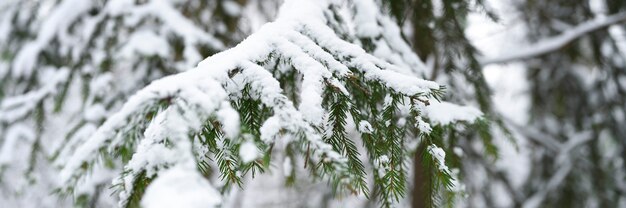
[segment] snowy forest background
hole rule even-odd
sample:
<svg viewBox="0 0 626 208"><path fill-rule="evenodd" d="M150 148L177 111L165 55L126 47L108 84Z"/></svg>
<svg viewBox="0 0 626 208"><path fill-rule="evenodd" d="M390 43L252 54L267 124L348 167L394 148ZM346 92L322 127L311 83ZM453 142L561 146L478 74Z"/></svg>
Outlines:
<svg viewBox="0 0 626 208"><path fill-rule="evenodd" d="M251 0L0 0L0 207L530 207L626 207L626 1L616 0Z"/></svg>

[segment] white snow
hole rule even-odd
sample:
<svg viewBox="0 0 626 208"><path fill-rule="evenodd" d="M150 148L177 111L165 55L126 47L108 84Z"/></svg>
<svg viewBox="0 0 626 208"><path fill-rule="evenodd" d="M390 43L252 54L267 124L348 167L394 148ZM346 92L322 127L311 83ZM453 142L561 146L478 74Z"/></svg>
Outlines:
<svg viewBox="0 0 626 208"><path fill-rule="evenodd" d="M91 80L89 84L90 93L94 96L104 96L108 94L106 93L110 93L113 83L115 82L114 77L112 73L107 72L102 74Z"/></svg>
<svg viewBox="0 0 626 208"><path fill-rule="evenodd" d="M146 170L151 171L157 171L160 166L169 163L175 164L192 161L193 157L186 146L191 145L188 139L184 139L190 130L197 131L212 112L229 107L220 107L227 96L219 84L212 80L183 73L156 81L130 98L120 111L112 115L92 136L89 140L77 149L74 155L64 168L61 175L64 181L70 180L75 177L82 163L92 161L97 155L93 154L96 150L109 146L109 150L120 144L120 139L125 137L116 136L126 125L125 121L137 116L138 112L147 107L157 100L178 95L181 99L172 100L177 104L158 114L145 132L146 139L142 140L135 154L127 167L134 171ZM175 149L171 150L158 143L165 138L171 140L175 145Z"/></svg>
<svg viewBox="0 0 626 208"><path fill-rule="evenodd" d="M291 176L293 170L291 158L286 156L283 162L283 175L287 177Z"/></svg>
<svg viewBox="0 0 626 208"><path fill-rule="evenodd" d="M260 129L261 137L261 138L264 142L268 142L268 143L274 140L275 136L279 133L281 126L279 122L280 122L278 117L274 116L266 120Z"/></svg>
<svg viewBox="0 0 626 208"><path fill-rule="evenodd" d="M39 72L44 74L47 80L42 88L17 96L4 98L0 104L0 121L13 122L33 111L36 106L36 104L49 96L57 93L57 86L67 81L70 71L66 68L57 69L51 68L45 68Z"/></svg>
<svg viewBox="0 0 626 208"><path fill-rule="evenodd" d="M432 0L433 14L435 17L439 17L443 16L444 11L443 4L442 0Z"/></svg>
<svg viewBox="0 0 626 208"><path fill-rule="evenodd" d="M84 115L85 120L93 122L95 122L99 121L105 117L107 113L105 108L101 105L95 105L90 107L85 110Z"/></svg>
<svg viewBox="0 0 626 208"><path fill-rule="evenodd" d="M438 124L445 125L449 124L453 122L460 121L472 122L482 116L482 112L474 107L468 106L461 106L454 104L446 102L431 102L430 105L425 107L425 114L433 123Z"/></svg>
<svg viewBox="0 0 626 208"><path fill-rule="evenodd" d="M139 6L134 10L126 9L132 16L132 19L138 20L145 16L149 15L160 19L164 24L163 30L178 35L183 38L187 47L192 47L197 43L207 43L212 47L218 49L223 49L224 47L223 43L218 40L212 35L206 32L200 28L194 25L195 24L182 15L179 11L175 9L171 3L165 0L153 0L146 4ZM114 10L111 12L120 12Z"/></svg>
<svg viewBox="0 0 626 208"><path fill-rule="evenodd" d="M509 50L508 53L503 53L496 57L486 57L480 62L483 65L503 63L531 58L540 55L553 51L562 47L572 41L588 33L610 25L616 24L626 20L626 12L624 13L619 13L609 16L595 18L586 22L581 23L575 27L568 30L559 35L553 37L541 39L540 41L526 46L520 47L516 50Z"/></svg>
<svg viewBox="0 0 626 208"><path fill-rule="evenodd" d="M357 36L373 38L380 34L381 30L377 23L378 6L372 1L367 0L363 1L355 1L354 3L355 10L357 11L354 18L356 29Z"/></svg>
<svg viewBox="0 0 626 208"><path fill-rule="evenodd" d="M368 121L363 120L359 122L358 130L362 133L369 134L371 134L373 131L373 129L371 125Z"/></svg>
<svg viewBox="0 0 626 208"><path fill-rule="evenodd" d="M384 175L385 170L388 168L389 158L387 155L382 155L375 159L374 164L376 169L382 173L384 173L380 175Z"/></svg>
<svg viewBox="0 0 626 208"><path fill-rule="evenodd" d="M224 101L221 105L222 107L217 113L218 120L221 122L222 126L222 130L227 138L235 138L238 136L240 129L240 124L239 113L232 108L229 103L225 102Z"/></svg>
<svg viewBox="0 0 626 208"><path fill-rule="evenodd" d="M197 208L205 208L218 207L222 202L221 194L201 175L195 170L176 166L161 173L148 187L141 201L141 206L147 208L169 208L174 207Z"/></svg>
<svg viewBox="0 0 626 208"><path fill-rule="evenodd" d="M459 147L455 147L454 146L453 151L457 156L462 157L464 155L464 151Z"/></svg>
<svg viewBox="0 0 626 208"><path fill-rule="evenodd" d="M427 147L427 149L428 153L434 158L437 163L438 164L436 164L440 171L442 171L449 172L448 168L445 164L445 158L446 154L444 150L442 148L438 147L435 145L431 145Z"/></svg>
<svg viewBox="0 0 626 208"><path fill-rule="evenodd" d="M454 169L450 170L448 166L445 163L445 158L446 154L444 150L441 148L433 144L432 144L427 147L427 152L432 156L435 161L435 164L439 171L447 173L450 175L451 179L452 186L450 191L457 192L463 192L465 189L465 185L460 182L457 178L458 173L459 171L458 169Z"/></svg>
<svg viewBox="0 0 626 208"><path fill-rule="evenodd" d="M429 134L432 130L431 126L421 118L417 118L417 122L416 124L419 130L424 133Z"/></svg>
<svg viewBox="0 0 626 208"><path fill-rule="evenodd" d="M230 0L226 0L228 1L222 1L222 8L224 9L225 13L232 17L238 16L241 15L242 9L242 8L239 4L234 1Z"/></svg>
<svg viewBox="0 0 626 208"><path fill-rule="evenodd" d="M135 53L145 56L157 55L161 57L166 57L169 53L169 43L161 36L156 35L153 31L138 31L133 34L125 45L121 50L120 54L122 57L129 58L135 57Z"/></svg>
<svg viewBox="0 0 626 208"><path fill-rule="evenodd" d="M242 143L239 150L239 154L241 158L243 163L248 163L253 161L257 159L261 156L260 152L254 142L249 141Z"/></svg>
<svg viewBox="0 0 626 208"><path fill-rule="evenodd" d="M30 142L34 141L35 137L36 137L35 132L31 131L27 126L19 125L15 125L8 129L5 137L3 141L2 148L0 152L0 168L1 168L13 162L15 156L18 156L13 152L19 147L15 146L20 142Z"/></svg>
<svg viewBox="0 0 626 208"><path fill-rule="evenodd" d="M22 48L17 54L12 68L13 72L13 77L27 77L31 75L38 60L38 57L40 53L49 43L56 36L66 31L59 30L62 28L66 28L77 18L91 7L92 3L91 1L77 0L65 0L60 3L46 19L39 30L36 41L31 42Z"/></svg>

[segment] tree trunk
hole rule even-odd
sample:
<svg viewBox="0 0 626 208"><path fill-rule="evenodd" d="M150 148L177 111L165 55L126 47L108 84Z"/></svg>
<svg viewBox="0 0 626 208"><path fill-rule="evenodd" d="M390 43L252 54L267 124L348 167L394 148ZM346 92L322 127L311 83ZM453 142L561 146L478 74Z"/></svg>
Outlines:
<svg viewBox="0 0 626 208"><path fill-rule="evenodd" d="M414 170L413 182L414 182L413 186L412 195L412 208L427 208L430 200L430 190L428 190L429 186L429 181L430 179L428 174L428 170L424 163L423 164L422 156L425 152L426 148L426 145L420 144L414 156L413 170Z"/></svg>

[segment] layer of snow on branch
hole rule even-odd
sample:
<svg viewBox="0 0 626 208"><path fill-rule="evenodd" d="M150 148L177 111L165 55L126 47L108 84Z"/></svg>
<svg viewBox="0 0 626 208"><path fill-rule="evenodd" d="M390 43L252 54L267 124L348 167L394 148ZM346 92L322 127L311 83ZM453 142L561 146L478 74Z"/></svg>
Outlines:
<svg viewBox="0 0 626 208"><path fill-rule="evenodd" d="M373 132L373 129L371 125L368 121L363 120L359 122L359 124L358 128L359 132L366 134L369 134Z"/></svg>
<svg viewBox="0 0 626 208"><path fill-rule="evenodd" d="M141 203L142 207L149 208L164 208L175 207L198 208L202 208L217 207L222 201L220 193L205 179L201 176L198 172L179 167L175 167L163 172L158 178L157 177L147 189Z"/></svg>
<svg viewBox="0 0 626 208"><path fill-rule="evenodd" d="M242 160L242 162L247 163L251 162L255 160L261 156L259 150L258 150L256 145L252 142L249 141L242 144L239 150L239 154Z"/></svg>
<svg viewBox="0 0 626 208"><path fill-rule="evenodd" d="M284 161L283 162L283 175L287 177L291 176L291 175L293 168L292 162L290 157L285 157Z"/></svg>
<svg viewBox="0 0 626 208"><path fill-rule="evenodd" d="M446 102L434 102L425 108L425 114L433 123L437 124L446 125L456 121L462 121L471 122L478 118L482 116L482 112L474 107L468 106L461 106L454 104Z"/></svg>
<svg viewBox="0 0 626 208"><path fill-rule="evenodd" d="M439 171L444 172L450 174L451 178L450 183L451 181L452 187L449 189L454 192L461 192L465 190L465 185L461 183L460 182L457 178L457 177L459 170L457 169L452 169L451 171L445 163L445 158L446 154L444 150L441 148L433 144L434 145L429 145L427 148L428 153L432 156L436 163L436 165L439 170Z"/></svg>
<svg viewBox="0 0 626 208"><path fill-rule="evenodd" d="M0 150L0 168L11 163L15 161L15 157L16 155L14 151L19 148L18 143L26 141L27 142L32 142L36 137L35 132L32 131L27 127L23 125L15 125L8 130L5 136L2 146Z"/></svg>
<svg viewBox="0 0 626 208"><path fill-rule="evenodd" d="M446 154L444 150L442 148L438 147L435 145L429 145L427 149L428 153L434 158L437 163L436 165L440 171L449 172L449 170L448 168L445 164L445 158Z"/></svg>
<svg viewBox="0 0 626 208"><path fill-rule="evenodd" d="M355 15L355 23L356 31L357 35L364 37L368 37L372 38L380 34L380 29L377 23L377 10L378 6L372 1L355 1L354 4L355 8L357 11Z"/></svg>
<svg viewBox="0 0 626 208"><path fill-rule="evenodd" d="M222 8L223 8L225 13L232 17L239 16L241 15L243 7L234 1L223 1L222 4Z"/></svg>
<svg viewBox="0 0 626 208"><path fill-rule="evenodd" d="M121 56L129 58L134 57L134 53L138 53L145 56L158 55L164 58L169 53L169 49L168 44L166 40L160 37L153 32L149 31L140 31L133 34L128 42L121 51Z"/></svg>
<svg viewBox="0 0 626 208"><path fill-rule="evenodd" d="M4 98L0 104L0 121L8 122L11 123L25 116L36 108L37 104L47 97L57 92L57 86L65 82L68 78L70 73L69 69L65 68L58 69L52 68L45 68L39 70L47 80L43 86L39 89L31 91L27 93L13 97Z"/></svg>
<svg viewBox="0 0 626 208"><path fill-rule="evenodd" d="M221 104L221 109L217 111L217 116L222 125L222 130L227 138L236 138L238 135L240 130L240 126L239 113L235 110L225 101Z"/></svg>
<svg viewBox="0 0 626 208"><path fill-rule="evenodd" d="M621 22L626 21L626 11L609 16L596 18L582 23L573 28L568 30L557 36L546 38L539 41L526 47L522 47L516 50L511 50L511 53L505 53L497 57L487 57L480 62L484 65L496 63L502 63L530 58L551 52L560 48L566 45L572 41L584 35L599 29Z"/></svg>
<svg viewBox="0 0 626 208"><path fill-rule="evenodd" d="M24 46L16 55L12 68L14 77L29 77L35 68L35 64L37 63L38 57L41 52L49 43L56 36L63 32L60 28L68 28L71 23L90 8L92 4L91 1L75 0L66 0L68 1L63 1L57 6L52 14L46 18L38 32L38 35L36 40Z"/></svg>

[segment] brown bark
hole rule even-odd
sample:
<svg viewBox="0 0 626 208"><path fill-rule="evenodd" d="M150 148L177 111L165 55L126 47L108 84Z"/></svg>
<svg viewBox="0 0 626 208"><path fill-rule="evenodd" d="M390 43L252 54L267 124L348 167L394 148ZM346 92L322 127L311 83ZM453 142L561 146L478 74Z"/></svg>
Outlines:
<svg viewBox="0 0 626 208"><path fill-rule="evenodd" d="M423 165L422 156L425 152L425 145L420 145L414 157L413 169L414 171L413 179L414 185L413 183L412 198L412 208L424 208L428 207L428 201L430 200L430 196L428 188L428 183L429 179L428 175L428 171L424 164Z"/></svg>
<svg viewBox="0 0 626 208"><path fill-rule="evenodd" d="M432 7L431 0L414 0L412 3L411 8L415 8L412 15L411 15L413 27L413 36L412 41L413 49L423 61L427 60L429 56L435 55L435 40L432 29L429 26L430 22L425 20L433 20ZM429 181L430 180L428 167L426 167L422 160L422 157L426 148L424 144L420 144L414 156L413 167L414 173L413 177L412 204L412 208L424 208L429 207L429 202L431 199ZM436 78L437 70L433 70L430 78L432 79ZM437 64L435 59L435 69L437 69Z"/></svg>

